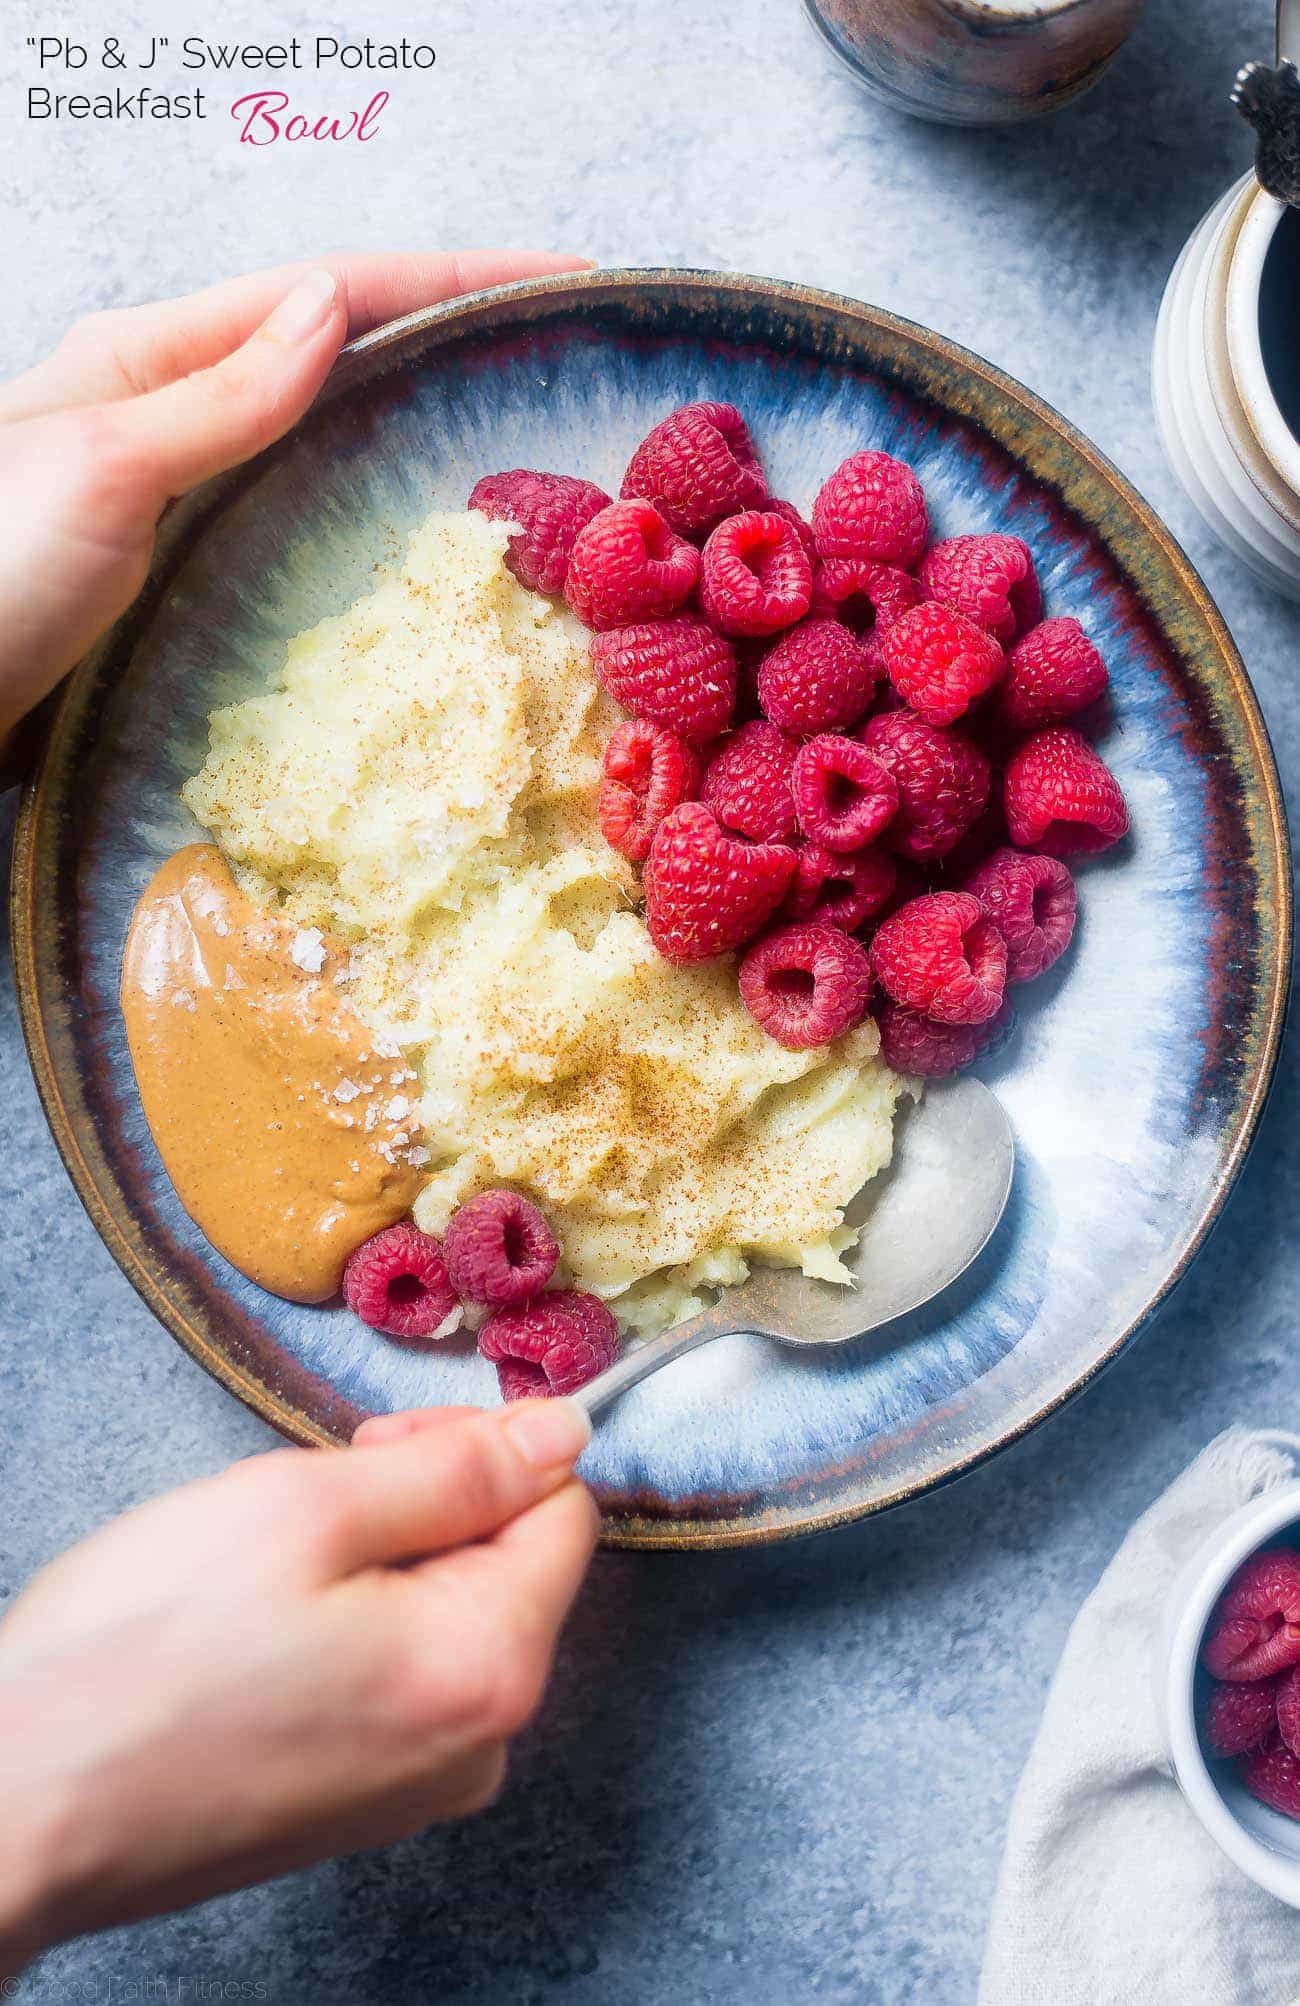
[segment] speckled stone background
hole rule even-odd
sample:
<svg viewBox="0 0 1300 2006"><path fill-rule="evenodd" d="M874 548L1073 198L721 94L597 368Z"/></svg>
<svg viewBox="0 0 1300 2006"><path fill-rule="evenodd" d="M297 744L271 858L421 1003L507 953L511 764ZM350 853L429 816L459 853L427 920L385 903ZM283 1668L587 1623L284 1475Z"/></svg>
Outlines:
<svg viewBox="0 0 1300 2006"><path fill-rule="evenodd" d="M443 0L431 9L374 0L336 21L279 0L172 6L45 3L4 8L0 102L7 307L0 329L0 369L26 366L84 310L191 288L242 268L320 249L538 241L613 262L676 263L769 272L843 290L933 325L995 360L1081 424L1166 516L1217 594L1261 694L1289 792L1300 779L1300 612L1258 589L1194 518L1161 457L1147 392L1150 339L1163 279L1197 217L1249 160L1248 135L1225 102L1236 65L1272 48L1267 0L1151 0L1132 40L1094 94L1031 130L963 133L911 123L880 108L831 62L790 0L629 7L604 0ZM727 1557L601 1557L578 1608L543 1717L518 1749L508 1795L481 1821L51 1954L26 1981L26 1996L77 2000L221 1995L199 1987L247 1983L271 2001L467 2000L479 2006L624 2006L971 2001L1008 1803L1069 1621L1131 1520L1215 1431L1233 1417L1299 1426L1292 1220L1300 1190L1300 1077L1291 1044L1258 1146L1225 1217L1170 1309L1103 1382L1034 1437L951 1490L876 1522L818 1541ZM0 1454L3 1458L0 1593L111 1512L270 1442L266 1431L192 1365L138 1303L84 1219L48 1137L26 1069L6 963L0 995ZM396 81L381 138L366 149L237 149L222 87L202 127L31 126L22 119L30 31L88 35L196 32L246 40L320 31L427 36L438 52L430 77ZM304 77L288 86L311 108L347 109L359 86Z"/></svg>

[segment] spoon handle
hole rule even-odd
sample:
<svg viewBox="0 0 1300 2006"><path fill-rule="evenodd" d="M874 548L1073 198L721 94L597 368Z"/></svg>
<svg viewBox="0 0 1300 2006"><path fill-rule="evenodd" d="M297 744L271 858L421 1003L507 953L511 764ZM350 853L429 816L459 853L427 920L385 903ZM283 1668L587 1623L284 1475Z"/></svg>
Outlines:
<svg viewBox="0 0 1300 2006"><path fill-rule="evenodd" d="M642 1342L570 1397L594 1419L626 1391L668 1363L714 1338L748 1327L727 1313L722 1304L717 1304L699 1315Z"/></svg>
<svg viewBox="0 0 1300 2006"><path fill-rule="evenodd" d="M1277 0L1276 61L1279 65L1285 61L1300 62L1300 0Z"/></svg>

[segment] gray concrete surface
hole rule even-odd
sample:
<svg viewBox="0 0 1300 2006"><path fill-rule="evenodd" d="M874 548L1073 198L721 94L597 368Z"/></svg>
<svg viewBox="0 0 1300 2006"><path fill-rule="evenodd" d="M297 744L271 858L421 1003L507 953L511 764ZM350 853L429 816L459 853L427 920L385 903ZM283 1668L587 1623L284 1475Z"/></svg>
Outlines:
<svg viewBox="0 0 1300 2006"><path fill-rule="evenodd" d="M218 1984L276 2001L466 2000L478 2006L625 2006L970 2001L1009 1798L1070 1618L1132 1518L1207 1438L1233 1417L1300 1426L1293 1297L1300 1271L1290 1225L1300 1192L1299 1071L1291 1043L1264 1131L1227 1214L1171 1308L1123 1362L1051 1426L952 1490L841 1536L728 1558L602 1557L583 1596L544 1715L518 1751L508 1796L481 1821L53 1953L24 1981L24 1998L219 1998ZM830 63L791 0L623 7L587 0L445 0L415 21L392 0L373 0L352 32L426 34L439 53L432 76L395 84L382 138L363 152L235 148L229 126L41 129L20 118L25 32L168 33L168 8L47 3L6 12L1 170L8 274L0 370L24 367L86 308L187 289L248 266L322 248L537 241L602 259L746 268L838 288L927 322L993 358L1077 420L1139 485L1182 538L1221 602L1260 691L1289 789L1300 779L1299 611L1267 596L1202 530L1163 462L1150 415L1147 360L1160 287L1201 211L1249 161L1248 135L1225 103L1235 66L1271 46L1267 0L1152 0L1132 41L1094 95L1032 130L979 134L913 125L879 108ZM50 1143L27 1072L6 965L0 990L0 1454L3 1470L0 1589L11 1595L39 1562L122 1506L265 1445L269 1434L191 1364L135 1299L86 1222ZM281 0L228 0L181 31L260 38L332 26ZM302 100L347 108L356 89L302 79Z"/></svg>

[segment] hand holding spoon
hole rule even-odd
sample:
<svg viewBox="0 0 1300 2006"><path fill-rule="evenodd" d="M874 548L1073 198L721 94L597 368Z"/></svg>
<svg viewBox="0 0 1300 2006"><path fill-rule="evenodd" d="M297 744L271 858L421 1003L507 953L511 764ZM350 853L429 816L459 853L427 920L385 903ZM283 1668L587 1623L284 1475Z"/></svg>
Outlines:
<svg viewBox="0 0 1300 2006"><path fill-rule="evenodd" d="M595 1417L623 1393L667 1363L717 1336L754 1331L793 1346L838 1345L857 1339L930 1301L957 1279L985 1248L1005 1210L1014 1171L1014 1138L1001 1102L975 1079L966 1076L932 1086L905 1118L892 1165L869 1190L858 1246L845 1257L856 1278L852 1288L810 1279L796 1270L756 1268L745 1283L726 1289L706 1311L637 1346L571 1397Z"/></svg>

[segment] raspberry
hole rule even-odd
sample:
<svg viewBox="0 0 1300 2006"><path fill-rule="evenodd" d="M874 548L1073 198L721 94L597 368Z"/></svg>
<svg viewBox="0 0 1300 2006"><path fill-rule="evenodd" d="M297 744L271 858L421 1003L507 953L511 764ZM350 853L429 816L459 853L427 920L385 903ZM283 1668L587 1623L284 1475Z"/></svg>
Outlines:
<svg viewBox="0 0 1300 2006"><path fill-rule="evenodd" d="M1051 966L1067 949L1074 931L1077 903L1075 888L1067 868L1058 859L1000 848L967 881L963 888L977 898L1002 937L1007 949L1007 978L1011 983L1031 980Z"/></svg>
<svg viewBox="0 0 1300 2006"><path fill-rule="evenodd" d="M591 482L571 477L516 469L480 478L470 494L468 506L494 519L520 523L521 530L510 537L505 562L524 586L553 596L563 593L573 546L580 532L594 516L610 505L611 498Z"/></svg>
<svg viewBox="0 0 1300 2006"><path fill-rule="evenodd" d="M741 961L738 980L741 999L757 1023L784 1047L795 1050L826 1045L862 1019L871 990L871 968L862 945L834 926L803 923L780 928L752 946Z"/></svg>
<svg viewBox="0 0 1300 2006"><path fill-rule="evenodd" d="M729 403L697 402L678 407L652 429L633 454L622 483L621 496L643 498L656 503L673 530L690 537L706 533L721 519L740 510L761 508L766 494L766 482L756 450L740 412Z"/></svg>
<svg viewBox="0 0 1300 2006"><path fill-rule="evenodd" d="M438 1241L407 1222L400 1222L378 1232L351 1253L343 1272L342 1291L349 1308L368 1326L400 1339L436 1339L450 1334L460 1323L460 1308Z"/></svg>
<svg viewBox="0 0 1300 2006"><path fill-rule="evenodd" d="M943 1077L967 1066L1003 1044L1014 1028L1014 1013L1006 1003L996 1017L984 1025L943 1023L886 997L877 1011L882 1056L893 1071L925 1077Z"/></svg>
<svg viewBox="0 0 1300 2006"><path fill-rule="evenodd" d="M599 827L610 846L635 863L645 860L656 828L670 811L698 791L698 760L689 746L668 728L640 719L629 719L616 727L606 747L597 805Z"/></svg>
<svg viewBox="0 0 1300 2006"><path fill-rule="evenodd" d="M899 809L899 789L891 771L857 740L833 734L822 734L802 746L795 759L790 780L799 825L806 838L838 853L856 852L880 834Z"/></svg>
<svg viewBox="0 0 1300 2006"><path fill-rule="evenodd" d="M955 721L994 684L1003 671L1004 659L1000 645L988 634L960 614L930 601L903 615L883 633L879 646L880 659L891 683L912 710L930 725L945 726Z"/></svg>
<svg viewBox="0 0 1300 2006"><path fill-rule="evenodd" d="M1300 1670L1293 1666L1275 1682L1266 1681L1259 1684L1229 1684L1218 1690L1233 1694L1251 1694L1268 1689L1274 1697L1278 1730L1291 1753L1300 1753Z"/></svg>
<svg viewBox="0 0 1300 2006"><path fill-rule="evenodd" d="M895 851L897 877L894 893L877 918L884 919L914 899L935 888L911 863L898 858Z"/></svg>
<svg viewBox="0 0 1300 2006"><path fill-rule="evenodd" d="M1008 840L1000 796L991 801L979 817L934 867L946 887L968 889L966 881L974 872L988 862L995 851L1008 845Z"/></svg>
<svg viewBox="0 0 1300 2006"><path fill-rule="evenodd" d="M907 711L908 707L886 678L875 693L869 717L885 716L894 713ZM876 675L883 676L883 666L879 658L879 637L873 633L866 641L867 650L872 656ZM865 720L857 735L861 736L865 729Z"/></svg>
<svg viewBox="0 0 1300 2006"><path fill-rule="evenodd" d="M807 619L781 638L764 657L758 673L758 698L767 717L786 730L803 735L840 728L854 723L866 710L877 675L857 638L837 620Z"/></svg>
<svg viewBox="0 0 1300 2006"><path fill-rule="evenodd" d="M835 618L860 637L872 633L881 633L920 602L921 594L916 581L909 573L891 565L861 558L830 558L820 562L813 575L812 616Z"/></svg>
<svg viewBox="0 0 1300 2006"><path fill-rule="evenodd" d="M1023 635L1011 650L997 703L1001 716L1014 730L1031 731L1064 720L1096 701L1108 686L1108 674L1101 656L1076 619L1065 617L1045 621Z"/></svg>
<svg viewBox="0 0 1300 2006"><path fill-rule="evenodd" d="M496 1364L501 1392L506 1401L532 1397L562 1396L574 1393L614 1362L619 1350L619 1327L610 1309L596 1296L576 1290L545 1293L522 1305L499 1309L479 1331L478 1348L483 1357Z"/></svg>
<svg viewBox="0 0 1300 2006"><path fill-rule="evenodd" d="M742 638L732 642L737 662L737 698L735 714L737 723L756 721L762 714L758 699L757 686L758 673L769 642Z"/></svg>
<svg viewBox="0 0 1300 2006"><path fill-rule="evenodd" d="M470 1199L453 1214L444 1235L443 1252L450 1280L462 1298L493 1305L514 1305L539 1294L550 1280L559 1259L559 1247L543 1215L534 1204L511 1190L491 1190Z"/></svg>
<svg viewBox="0 0 1300 2006"><path fill-rule="evenodd" d="M973 743L956 733L933 728L904 709L873 717L858 735L874 756L891 769L899 788L900 807L887 836L890 848L918 862L942 858L978 820L987 806L991 775L988 761Z"/></svg>
<svg viewBox="0 0 1300 2006"><path fill-rule="evenodd" d="M996 533L953 537L932 545L923 557L916 573L928 597L954 609L1006 646L1042 618L1041 593L1029 547L1018 537Z"/></svg>
<svg viewBox="0 0 1300 2006"><path fill-rule="evenodd" d="M812 525L818 553L823 557L864 557L910 570L922 553L929 530L924 493L913 471L902 462L880 451L862 451L849 456L824 483L812 507Z"/></svg>
<svg viewBox="0 0 1300 2006"><path fill-rule="evenodd" d="M1220 1601L1202 1647L1202 1663L1213 1677L1235 1682L1253 1681L1272 1676L1300 1662L1300 1557L1291 1551L1274 1549L1254 1554L1237 1570Z"/></svg>
<svg viewBox="0 0 1300 2006"><path fill-rule="evenodd" d="M574 541L564 595L575 614L589 627L603 631L636 621L663 618L681 606L696 586L701 560L695 548L673 532L649 502L621 501L609 505L585 525Z"/></svg>
<svg viewBox="0 0 1300 2006"><path fill-rule="evenodd" d="M1256 1747L1267 1738L1276 1725L1280 1727L1280 1700L1283 1681L1276 1686L1272 1680L1242 1683L1216 1683L1207 1701L1202 1720L1203 1737L1208 1752L1215 1757L1239 1756Z"/></svg>
<svg viewBox="0 0 1300 2006"><path fill-rule="evenodd" d="M1242 1766L1242 1781L1247 1791L1261 1802L1289 1817L1300 1819L1300 1759L1288 1748L1279 1735L1273 1735L1259 1748L1247 1755Z"/></svg>
<svg viewBox="0 0 1300 2006"><path fill-rule="evenodd" d="M682 965L707 960L738 947L754 936L781 904L795 867L794 850L772 843L752 844L724 832L709 809L698 803L687 803L670 813L654 837L644 881L649 936L664 958Z"/></svg>
<svg viewBox="0 0 1300 2006"><path fill-rule="evenodd" d="M763 512L778 515L794 527L811 565L816 565L816 548L811 528L795 505L787 500L776 498L768 495L761 504Z"/></svg>
<svg viewBox="0 0 1300 2006"><path fill-rule="evenodd" d="M880 848L867 847L850 856L837 855L819 843L807 842L798 849L796 866L783 911L789 919L824 923L851 933L887 904L895 892L898 874L894 860Z"/></svg>
<svg viewBox="0 0 1300 2006"><path fill-rule="evenodd" d="M697 615L682 612L671 619L634 624L594 635L589 647L595 675L602 688L632 714L668 728L690 742L704 742L721 734L731 721L736 699L737 663L731 646Z"/></svg>
<svg viewBox="0 0 1300 2006"><path fill-rule="evenodd" d="M1004 773L1004 803L1009 833L1014 844L1056 855L1097 852L1126 835L1130 823L1121 789L1097 753L1076 731L1054 727L1036 734L1014 752Z"/></svg>
<svg viewBox="0 0 1300 2006"><path fill-rule="evenodd" d="M812 593L812 569L795 528L774 512L747 512L727 518L712 531L701 554L700 605L707 618L725 634L760 637L788 627L807 613Z"/></svg>
<svg viewBox="0 0 1300 2006"><path fill-rule="evenodd" d="M789 777L799 745L770 722L761 719L745 724L715 752L705 772L699 796L724 828L759 842L784 841L793 835L797 824Z"/></svg>
<svg viewBox="0 0 1300 2006"><path fill-rule="evenodd" d="M1007 963L1006 946L976 898L962 892L934 892L915 899L883 921L872 942L870 962L884 989L895 1000L947 1024L981 1025L995 1017L1003 1002Z"/></svg>

